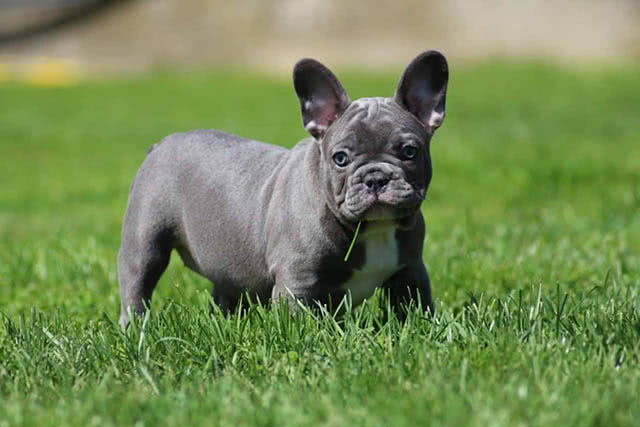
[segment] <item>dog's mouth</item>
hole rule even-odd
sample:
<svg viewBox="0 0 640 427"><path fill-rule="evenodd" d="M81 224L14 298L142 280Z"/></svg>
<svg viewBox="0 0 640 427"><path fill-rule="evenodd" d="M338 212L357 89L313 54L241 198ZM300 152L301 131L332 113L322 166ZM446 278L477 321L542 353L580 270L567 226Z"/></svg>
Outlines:
<svg viewBox="0 0 640 427"><path fill-rule="evenodd" d="M422 192L418 190L414 190L409 184L405 183L406 185L399 189L392 189L375 192L354 188L350 188L341 207L346 217L352 221L403 221L414 216L419 209L424 197Z"/></svg>

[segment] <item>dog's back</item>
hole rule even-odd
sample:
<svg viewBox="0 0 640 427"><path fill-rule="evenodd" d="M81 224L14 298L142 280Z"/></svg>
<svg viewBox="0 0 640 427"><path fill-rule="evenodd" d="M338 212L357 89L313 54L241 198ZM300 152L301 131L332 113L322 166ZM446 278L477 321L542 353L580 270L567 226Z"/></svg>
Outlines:
<svg viewBox="0 0 640 427"><path fill-rule="evenodd" d="M251 140L216 130L198 130L189 132L172 134L151 147L132 184L124 223L118 263L121 283L133 280L144 281L140 284L126 289L143 289L143 295L129 295L125 300L148 301L156 282L168 263L171 250L177 249L185 265L220 285L219 289L237 289L231 286L224 286L225 282L244 283L254 289L270 289L266 279L267 273L264 259L254 254L264 252L264 248L255 247L255 242L265 240L255 237L261 232L264 212L238 211L231 207L242 205L241 200L270 197L271 182L290 151L283 148ZM238 251L225 251L225 246L244 247L244 259L237 258ZM249 176L244 173L247 169L255 171ZM144 276L137 273L141 270L147 271Z"/></svg>

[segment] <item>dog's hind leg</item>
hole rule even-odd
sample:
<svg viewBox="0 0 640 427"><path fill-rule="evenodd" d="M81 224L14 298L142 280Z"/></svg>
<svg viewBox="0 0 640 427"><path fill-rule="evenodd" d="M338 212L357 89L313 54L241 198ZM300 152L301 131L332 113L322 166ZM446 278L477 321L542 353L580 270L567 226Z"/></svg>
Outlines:
<svg viewBox="0 0 640 427"><path fill-rule="evenodd" d="M173 245L173 238L171 232L158 224L139 224L138 218L131 218L137 215L133 212L127 212L124 225L121 245L118 257L118 276L120 285L121 307L120 324L124 327L129 321L129 311L139 314L144 313L150 306L153 291L160 277L167 267Z"/></svg>

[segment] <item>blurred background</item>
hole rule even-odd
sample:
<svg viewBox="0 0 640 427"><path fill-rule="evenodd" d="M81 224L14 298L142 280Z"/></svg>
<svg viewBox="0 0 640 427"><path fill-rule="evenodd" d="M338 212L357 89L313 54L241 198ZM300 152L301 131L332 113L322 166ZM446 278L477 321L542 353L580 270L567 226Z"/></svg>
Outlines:
<svg viewBox="0 0 640 427"><path fill-rule="evenodd" d="M542 58L565 62L615 62L640 57L640 0L529 0L525 1L487 0L480 2L461 0L385 0L373 2L362 0L152 0L0 0L0 79L30 78L56 81L88 73L144 71L160 67L233 64L288 71L298 58L311 55L344 66L392 66L405 63L418 52L427 48L437 48L459 61L470 61L492 57Z"/></svg>

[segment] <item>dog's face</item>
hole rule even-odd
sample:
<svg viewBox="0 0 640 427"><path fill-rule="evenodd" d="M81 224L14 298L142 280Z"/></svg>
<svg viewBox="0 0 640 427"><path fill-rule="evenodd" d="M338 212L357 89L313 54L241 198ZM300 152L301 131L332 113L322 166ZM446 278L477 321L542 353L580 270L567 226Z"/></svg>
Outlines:
<svg viewBox="0 0 640 427"><path fill-rule="evenodd" d="M431 163L429 153L429 135L426 130L412 115L388 98L366 98L352 102L342 115L328 130L320 145L323 161L321 169L324 181L328 185L329 197L344 220L354 222L365 220L400 220L414 215L424 198L431 176Z"/></svg>
<svg viewBox="0 0 640 427"><path fill-rule="evenodd" d="M304 125L319 145L322 160L319 169L327 200L335 214L344 222L355 223L359 221L394 221L401 226L410 224L424 199L432 174L429 150L431 136L444 119L448 70L445 58L437 52L424 52L409 65L403 75L393 98L364 98L351 102L336 77L325 67L316 61L307 59L299 62L294 70L294 84L300 100Z"/></svg>

